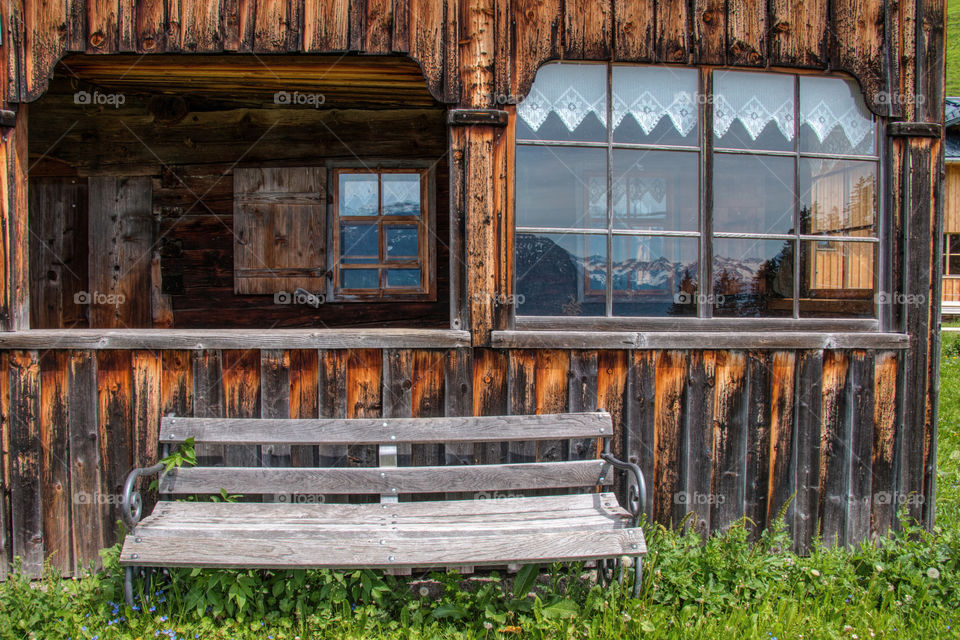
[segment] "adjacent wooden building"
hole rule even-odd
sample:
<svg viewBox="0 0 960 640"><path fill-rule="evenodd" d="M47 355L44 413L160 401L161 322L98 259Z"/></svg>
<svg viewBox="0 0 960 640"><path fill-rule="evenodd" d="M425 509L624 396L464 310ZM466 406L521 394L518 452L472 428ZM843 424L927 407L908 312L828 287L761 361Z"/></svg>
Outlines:
<svg viewBox="0 0 960 640"><path fill-rule="evenodd" d="M831 543L854 543L889 531L900 507L930 527L934 514L941 244L944 3L940 0L862 1L382 0L11 0L2 4L0 186L0 404L3 450L0 576L15 555L36 575L45 559L66 575L97 561L97 549L114 541L121 484L130 467L155 461L159 416L344 417L524 414L606 409L614 416L616 454L640 463L651 489L647 511L654 520L716 531L745 516L760 529L783 511L799 551L820 535ZM401 465L597 456L595 442L414 447L401 452ZM213 464L375 465L375 448L226 449L200 450Z"/></svg>

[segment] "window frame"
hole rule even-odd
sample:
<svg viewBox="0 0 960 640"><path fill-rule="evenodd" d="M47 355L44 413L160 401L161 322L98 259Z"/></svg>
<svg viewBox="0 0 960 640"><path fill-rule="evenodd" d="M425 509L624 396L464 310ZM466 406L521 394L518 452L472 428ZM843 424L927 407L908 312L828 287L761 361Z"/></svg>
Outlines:
<svg viewBox="0 0 960 640"><path fill-rule="evenodd" d="M329 297L337 302L435 302L437 298L437 276L436 269L434 192L435 180L432 167L415 164L390 165L380 164L363 166L353 163L330 167L329 173L329 187L330 199L328 215L330 231L328 235L330 272ZM377 289L349 289L341 286L340 224L353 220L360 223L373 223L377 225L378 263L362 264L347 268L376 268L379 272L379 285ZM345 174L375 174L378 179L378 214L371 216L341 216L339 212L340 176ZM382 177L387 174L415 174L420 176L420 217L382 215ZM384 226L392 223L401 224L416 224L418 233L418 259L392 263L386 260ZM386 286L386 271L390 268L419 268L421 273L420 287L416 288L391 288Z"/></svg>
<svg viewBox="0 0 960 640"><path fill-rule="evenodd" d="M960 257L960 252L950 252L950 239L952 236L956 236L960 237L960 233L943 232L943 265L942 276L946 278L960 278L960 272L956 273L950 273L950 259L952 256L956 256Z"/></svg>
<svg viewBox="0 0 960 640"><path fill-rule="evenodd" d="M874 155L800 152L800 77L841 78L859 90L859 83L847 75L795 69L766 69L762 73L791 76L794 83L794 117L797 124L792 150L774 151L715 147L713 131L713 71L718 70L737 70L707 65L695 67L697 75L697 146L688 145L615 142L611 116L613 99L613 68L617 66L637 66L626 63L574 61L563 64L603 64L607 71L607 132L605 141L529 140L513 135L513 146L605 148L607 153L607 195L608 225L602 229L513 226L512 233L562 233L607 235L609 260L613 260L609 250L613 235L673 237L695 237L699 240L697 312L689 316L613 316L612 278L607 278L606 316L553 316L519 315L516 306L510 306L508 323L511 329L544 330L572 329L601 330L706 330L767 329L880 331L889 329L892 307L887 296L877 295L890 288L889 214L887 210L889 182L888 171L889 153L883 118L867 110L873 121ZM620 149L697 152L699 168L698 182L699 196L698 225L696 231L623 230L612 227L612 210L613 152ZM794 249L793 282L793 317L714 317L711 301L713 290L713 241L725 237L792 241ZM794 234L713 232L713 159L718 154L789 157L793 159ZM799 191L800 161L807 158L869 162L876 166L874 235L870 237L801 233L800 218L802 195ZM834 241L874 244L876 253L873 269L874 297L872 317L799 317L801 277L800 246L808 241ZM518 117L515 111L511 114L511 127L516 128ZM512 171L515 179L518 153L514 152ZM517 292L516 272L514 268L512 287ZM516 261L515 244L511 249L511 256ZM517 202L513 201L515 221Z"/></svg>

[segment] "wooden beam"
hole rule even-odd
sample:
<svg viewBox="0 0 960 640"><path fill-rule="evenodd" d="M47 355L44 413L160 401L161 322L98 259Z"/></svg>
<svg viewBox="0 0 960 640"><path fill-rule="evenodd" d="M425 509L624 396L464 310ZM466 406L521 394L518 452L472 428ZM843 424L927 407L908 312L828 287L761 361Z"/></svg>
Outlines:
<svg viewBox="0 0 960 640"><path fill-rule="evenodd" d="M0 331L13 331L29 328L28 205L27 105L20 105L15 126L0 133L0 204L0 259Z"/></svg>

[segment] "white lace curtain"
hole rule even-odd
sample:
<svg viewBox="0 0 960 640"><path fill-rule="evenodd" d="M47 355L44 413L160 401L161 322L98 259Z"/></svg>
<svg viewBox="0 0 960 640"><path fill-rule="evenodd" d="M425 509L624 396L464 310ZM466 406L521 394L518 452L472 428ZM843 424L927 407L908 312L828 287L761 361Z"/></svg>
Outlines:
<svg viewBox="0 0 960 640"><path fill-rule="evenodd" d="M690 69L617 65L613 67L612 124L615 129L630 115L645 133L649 134L666 118L680 135L687 136L697 125L697 71ZM723 137L738 119L752 140L756 140L771 122L787 140L792 141L796 134L794 84L794 76L782 74L734 71L715 71L714 76L714 136ZM569 131L574 132L591 113L602 125L607 126L607 99L606 66L597 64L555 63L541 68L528 96L518 107L518 116L532 131L538 131L553 112ZM800 123L811 128L821 143L838 127L852 146L857 147L873 130L874 124L856 87L845 79L802 76L800 80Z"/></svg>

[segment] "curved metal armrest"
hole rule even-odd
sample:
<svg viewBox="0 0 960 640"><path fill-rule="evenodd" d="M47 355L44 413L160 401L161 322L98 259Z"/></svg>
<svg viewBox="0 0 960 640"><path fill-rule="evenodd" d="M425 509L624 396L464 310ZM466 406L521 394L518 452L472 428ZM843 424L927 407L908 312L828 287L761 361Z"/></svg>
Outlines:
<svg viewBox="0 0 960 640"><path fill-rule="evenodd" d="M131 471L127 477L124 487L121 514L125 525L131 530L139 522L142 512L142 499L140 493L135 488L137 479L142 476L153 475L162 471L165 466L162 462L147 468L136 468Z"/></svg>
<svg viewBox="0 0 960 640"><path fill-rule="evenodd" d="M600 457L615 468L621 470L626 471L633 477L633 483L628 484L627 506L634 518L634 526L638 526L641 516L643 513L646 502L647 491L642 471L638 465L634 463L622 461L616 458L610 452L603 452Z"/></svg>

